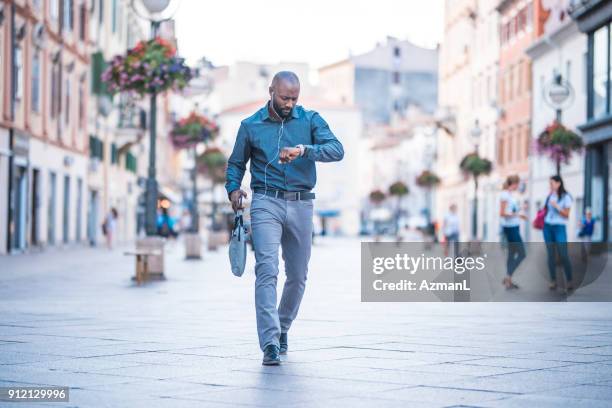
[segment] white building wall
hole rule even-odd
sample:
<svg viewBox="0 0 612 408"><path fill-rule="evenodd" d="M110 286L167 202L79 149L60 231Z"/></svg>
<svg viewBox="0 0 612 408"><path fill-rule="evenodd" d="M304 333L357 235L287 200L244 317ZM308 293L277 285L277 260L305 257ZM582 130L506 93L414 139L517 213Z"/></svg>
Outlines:
<svg viewBox="0 0 612 408"><path fill-rule="evenodd" d="M68 244L75 244L77 236L78 179L82 179L82 192L80 210L80 239L82 243L86 241L87 214L86 210L87 202L87 158L82 154L74 153L43 142L31 137L29 156L30 163L29 176L30 184L32 180L32 170L37 169L40 173L40 184L39 239L42 246L48 246L49 203L50 189L50 172L56 173L55 199L55 211L53 215L55 219L54 240L54 246L64 246L63 237L64 208L66 204L64 200L64 177L69 176L68 229ZM28 197L30 204L29 208L32 208L32 186L30 185L30 193ZM27 231L29 237L31 231Z"/></svg>
<svg viewBox="0 0 612 408"><path fill-rule="evenodd" d="M555 112L544 100L544 88L546 84L553 80L555 72L560 72L564 78L568 79L575 91L575 96L573 104L562 112L562 123L571 130L578 131L576 127L586 121L586 64L587 40L585 35L579 32L575 24L571 22L559 28L547 38L552 42L548 44L546 38L538 46L537 55L533 57L532 83L534 87L532 111L532 137L534 142L547 125L555 119ZM574 156L569 165L561 165L561 173L566 189L572 195L574 202L568 224L568 241L576 240L577 225L580 221L583 208L584 176L584 158L582 153ZM534 152L530 159L531 177L529 193L531 206L531 214L535 214L538 208L544 203L549 187L549 177L556 172L555 165L550 159L544 156L539 156ZM542 241L543 237L540 231L531 230L530 241Z"/></svg>

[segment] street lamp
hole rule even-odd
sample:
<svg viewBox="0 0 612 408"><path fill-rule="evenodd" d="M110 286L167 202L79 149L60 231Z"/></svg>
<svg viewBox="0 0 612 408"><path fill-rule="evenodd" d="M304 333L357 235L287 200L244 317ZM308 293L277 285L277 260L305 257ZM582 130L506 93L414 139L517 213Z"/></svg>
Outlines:
<svg viewBox="0 0 612 408"><path fill-rule="evenodd" d="M479 124L479 120L477 118L474 123L474 127L472 128L470 133L474 142L475 146L475 151L478 155L478 150L481 134L482 136L482 131Z"/></svg>
<svg viewBox="0 0 612 408"><path fill-rule="evenodd" d="M156 119L157 92L152 92L150 98L150 121L149 160L148 173L146 182L145 203L145 230L147 236L153 236L157 234L157 209L158 187L156 177ZM141 0L150 15L158 15L168 7L170 0ZM132 0L131 6L135 14L143 19L150 21L151 25L151 37L155 38L161 23L172 18L151 18L140 14L135 5L135 0Z"/></svg>
<svg viewBox="0 0 612 408"><path fill-rule="evenodd" d="M474 201L472 219L472 236L475 241L477 239L478 231L478 219L477 221L478 213L478 184L479 183L475 182L474 195ZM474 123L474 127L470 131L471 136L474 142L474 151L477 157L478 156L479 144L482 133L479 123L477 118Z"/></svg>

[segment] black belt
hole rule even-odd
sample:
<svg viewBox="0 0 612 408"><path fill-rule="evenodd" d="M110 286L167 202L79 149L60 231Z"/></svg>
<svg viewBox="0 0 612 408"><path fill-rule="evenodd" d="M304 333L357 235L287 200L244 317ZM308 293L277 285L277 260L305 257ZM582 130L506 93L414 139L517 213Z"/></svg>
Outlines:
<svg viewBox="0 0 612 408"><path fill-rule="evenodd" d="M255 189L254 192L258 194L264 194L271 197L280 198L287 200L299 200L314 199L316 194L311 192L305 191L296 191L292 192L279 190L273 190L269 189L267 190Z"/></svg>

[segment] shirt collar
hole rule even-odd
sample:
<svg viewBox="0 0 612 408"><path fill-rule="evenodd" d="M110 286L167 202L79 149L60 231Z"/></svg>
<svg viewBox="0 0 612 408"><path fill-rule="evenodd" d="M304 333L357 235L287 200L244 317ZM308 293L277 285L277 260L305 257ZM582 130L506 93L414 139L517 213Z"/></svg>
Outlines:
<svg viewBox="0 0 612 408"><path fill-rule="evenodd" d="M269 102L266 102L265 106L261 109L261 117L262 121L264 121L268 119L273 120L274 120L270 115L268 105ZM297 111L297 105L292 109L291 116L292 118L297 119L299 118L299 114Z"/></svg>

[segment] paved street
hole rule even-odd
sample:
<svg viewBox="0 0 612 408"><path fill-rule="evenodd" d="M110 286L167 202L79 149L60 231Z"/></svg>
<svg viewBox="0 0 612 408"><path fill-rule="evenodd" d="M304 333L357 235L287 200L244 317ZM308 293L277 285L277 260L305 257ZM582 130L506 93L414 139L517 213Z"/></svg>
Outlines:
<svg viewBox="0 0 612 408"><path fill-rule="evenodd" d="M360 303L359 240L316 239L306 293L299 316L289 334L290 351L281 367L262 367L255 329L253 259L241 279L233 277L228 268L226 249L206 254L203 261L184 261L181 243L170 244L167 253L167 280L136 287L131 280L133 259L122 256L122 247L110 252L104 249L74 249L0 258L0 386L43 384L70 386L70 403L20 404L24 406L109 407L223 407L236 406L349 407L561 407L609 407L612 396L612 307L605 303L487 303L475 304Z"/></svg>

